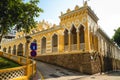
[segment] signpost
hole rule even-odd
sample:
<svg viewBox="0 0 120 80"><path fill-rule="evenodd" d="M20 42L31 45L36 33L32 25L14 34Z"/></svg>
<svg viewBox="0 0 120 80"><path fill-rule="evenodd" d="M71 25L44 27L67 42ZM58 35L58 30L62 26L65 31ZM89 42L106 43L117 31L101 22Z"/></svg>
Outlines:
<svg viewBox="0 0 120 80"><path fill-rule="evenodd" d="M32 60L33 64L33 67L32 74L34 74L33 70L34 72L34 56L35 58L37 54L36 49L37 51L37 43L36 42L32 42L30 46L31 51L30 54L32 58L33 62Z"/></svg>
<svg viewBox="0 0 120 80"><path fill-rule="evenodd" d="M32 57L35 57L37 54L35 50L32 50L30 54L31 54Z"/></svg>
<svg viewBox="0 0 120 80"><path fill-rule="evenodd" d="M32 42L30 46L31 52L30 51L31 57L36 57L37 53L36 51L37 49L37 43L36 42Z"/></svg>

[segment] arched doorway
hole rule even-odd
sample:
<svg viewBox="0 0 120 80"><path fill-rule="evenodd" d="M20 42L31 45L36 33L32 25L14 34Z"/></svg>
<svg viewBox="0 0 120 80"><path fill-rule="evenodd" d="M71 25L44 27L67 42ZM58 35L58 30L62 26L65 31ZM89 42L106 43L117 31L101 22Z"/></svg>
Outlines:
<svg viewBox="0 0 120 80"><path fill-rule="evenodd" d="M13 48L13 55L16 55L16 45L14 45Z"/></svg>
<svg viewBox="0 0 120 80"><path fill-rule="evenodd" d="M11 46L9 46L8 51L8 53L11 53Z"/></svg>
<svg viewBox="0 0 120 80"><path fill-rule="evenodd" d="M58 37L55 33L52 37L52 52L57 52L58 50Z"/></svg>
<svg viewBox="0 0 120 80"><path fill-rule="evenodd" d="M72 25L71 32L71 49L73 50L77 50L77 36L76 29L74 25Z"/></svg>
<svg viewBox="0 0 120 80"><path fill-rule="evenodd" d="M23 56L23 44L21 42L18 46L17 53L18 56Z"/></svg>
<svg viewBox="0 0 120 80"><path fill-rule="evenodd" d="M46 38L44 36L41 41L41 53L46 53Z"/></svg>
<svg viewBox="0 0 120 80"><path fill-rule="evenodd" d="M79 36L80 40L79 38L80 42L80 50L84 50L85 48L85 34L83 25L82 24L79 28L79 34L80 38Z"/></svg>
<svg viewBox="0 0 120 80"><path fill-rule="evenodd" d="M69 30L65 29L64 34L64 50L67 51L68 51L68 41L69 43L68 38L68 31Z"/></svg>

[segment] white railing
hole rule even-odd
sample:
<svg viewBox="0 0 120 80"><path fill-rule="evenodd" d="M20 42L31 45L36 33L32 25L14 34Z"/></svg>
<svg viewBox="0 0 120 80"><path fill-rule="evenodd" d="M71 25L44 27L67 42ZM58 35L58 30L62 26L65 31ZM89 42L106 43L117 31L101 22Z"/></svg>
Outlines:
<svg viewBox="0 0 120 80"><path fill-rule="evenodd" d="M66 46L64 46L64 51L68 51L68 45Z"/></svg>
<svg viewBox="0 0 120 80"><path fill-rule="evenodd" d="M72 44L71 47L72 50L77 50L77 44Z"/></svg>
<svg viewBox="0 0 120 80"><path fill-rule="evenodd" d="M57 52L58 50L58 48L57 47L53 47L52 50L52 52Z"/></svg>
<svg viewBox="0 0 120 80"><path fill-rule="evenodd" d="M85 50L85 43L80 43L80 50Z"/></svg>

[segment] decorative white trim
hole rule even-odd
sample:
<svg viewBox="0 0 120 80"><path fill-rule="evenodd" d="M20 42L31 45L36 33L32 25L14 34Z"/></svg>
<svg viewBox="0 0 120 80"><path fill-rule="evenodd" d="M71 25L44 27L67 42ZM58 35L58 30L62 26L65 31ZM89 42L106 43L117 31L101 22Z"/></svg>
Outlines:
<svg viewBox="0 0 120 80"><path fill-rule="evenodd" d="M44 34L41 38L41 41L44 36L47 40L47 38Z"/></svg>
<svg viewBox="0 0 120 80"><path fill-rule="evenodd" d="M51 37L51 53L52 51L52 38L54 35L55 33L57 35L58 39L58 49L57 49L59 53L59 35L55 32L54 32Z"/></svg>
<svg viewBox="0 0 120 80"><path fill-rule="evenodd" d="M76 32L80 32L78 28L77 28Z"/></svg>
<svg viewBox="0 0 120 80"><path fill-rule="evenodd" d="M75 24L72 23L70 28L70 32L73 26L74 26L77 31L77 26L76 28Z"/></svg>

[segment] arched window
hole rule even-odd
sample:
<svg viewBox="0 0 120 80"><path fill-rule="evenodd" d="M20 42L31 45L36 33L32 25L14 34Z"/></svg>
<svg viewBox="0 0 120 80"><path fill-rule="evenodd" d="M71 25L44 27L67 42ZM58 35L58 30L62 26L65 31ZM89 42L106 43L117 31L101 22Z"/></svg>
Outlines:
<svg viewBox="0 0 120 80"><path fill-rule="evenodd" d="M69 30L65 29L64 34L64 45L68 45L68 31Z"/></svg>
<svg viewBox="0 0 120 80"><path fill-rule="evenodd" d="M15 56L16 52L16 45L14 45L13 48L13 53Z"/></svg>
<svg viewBox="0 0 120 80"><path fill-rule="evenodd" d="M67 51L68 49L68 41L69 43L68 38L68 31L69 30L65 29L64 34L64 50Z"/></svg>
<svg viewBox="0 0 120 80"><path fill-rule="evenodd" d="M17 53L18 56L23 56L23 44L21 42L18 46Z"/></svg>
<svg viewBox="0 0 120 80"><path fill-rule="evenodd" d="M8 48L4 47L3 50L3 52L6 52L6 49Z"/></svg>
<svg viewBox="0 0 120 80"><path fill-rule="evenodd" d="M44 36L41 41L41 53L46 53L46 38Z"/></svg>
<svg viewBox="0 0 120 80"><path fill-rule="evenodd" d="M75 26L73 25L71 29L71 38L72 44L77 44L77 35Z"/></svg>
<svg viewBox="0 0 120 80"><path fill-rule="evenodd" d="M85 47L85 34L83 25L82 24L79 28L79 34L80 38L79 36L80 40L79 38L80 42L80 49L84 49Z"/></svg>
<svg viewBox="0 0 120 80"><path fill-rule="evenodd" d="M79 29L80 34L79 32L80 38L80 43L84 43L85 42L84 33L84 27L81 25Z"/></svg>
<svg viewBox="0 0 120 80"><path fill-rule="evenodd" d="M72 50L76 50L77 48L77 36L76 29L74 25L72 25L71 32L71 48Z"/></svg>
<svg viewBox="0 0 120 80"><path fill-rule="evenodd" d="M52 52L57 52L58 50L58 37L55 33L52 37Z"/></svg>
<svg viewBox="0 0 120 80"><path fill-rule="evenodd" d="M11 46L9 46L8 51L8 53L11 53Z"/></svg>

